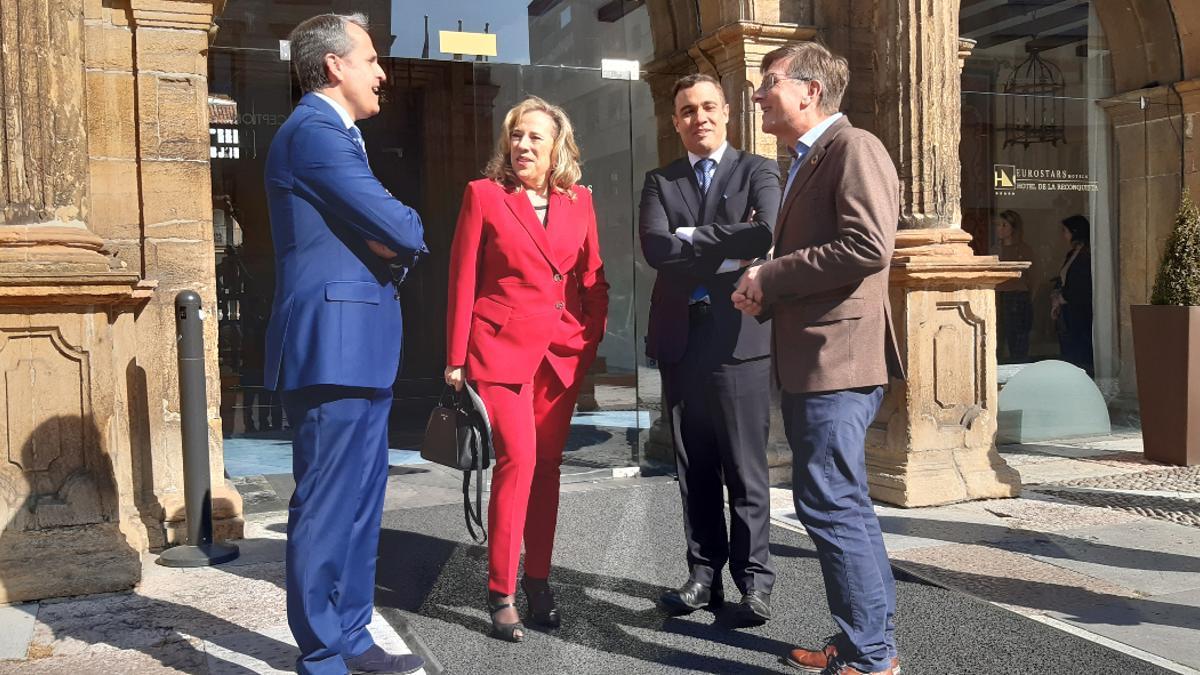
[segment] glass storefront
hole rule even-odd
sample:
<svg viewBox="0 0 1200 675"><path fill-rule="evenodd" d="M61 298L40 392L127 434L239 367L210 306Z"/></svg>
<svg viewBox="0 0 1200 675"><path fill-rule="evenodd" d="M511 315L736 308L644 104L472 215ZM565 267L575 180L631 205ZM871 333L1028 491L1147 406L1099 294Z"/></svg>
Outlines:
<svg viewBox="0 0 1200 675"><path fill-rule="evenodd" d="M644 172L658 165L656 126L649 86L639 79L617 78L601 70L602 58L649 60L651 46L647 8L611 9L606 2L567 2L425 3L307 3L300 7L263 0L231 0L218 23L220 30L210 53L213 197L220 324L221 404L227 461L235 464L241 442L286 444L289 432L275 396L262 388L263 337L273 294L274 264L263 176L269 144L300 96L289 62L280 58L280 43L295 24L321 11L368 13L373 38L387 76L380 115L360 122L373 172L390 192L421 214L431 255L418 266L402 288L404 360L395 382L391 448L417 449L428 413L442 388L449 251L464 187L482 174L507 110L531 93L563 106L572 120L583 157L583 183L593 192L607 277L611 285L608 330L580 401L563 470L579 473L637 464L651 417L644 410L657 407L657 372L645 367L642 343L652 273L642 261L636 240L636 209ZM497 36L496 57L453 55L439 51L439 31L460 29L489 33Z"/></svg>
<svg viewBox="0 0 1200 675"><path fill-rule="evenodd" d="M431 252L403 288L405 358L396 380L392 448L416 449L428 411L441 390L448 252L464 186L481 174L507 109L530 93L562 105L571 116L583 154L583 183L593 190L611 295L607 334L580 404L566 464L584 470L639 464L659 405L658 372L642 353L653 271L642 259L636 237L637 204L644 173L675 157L659 157L661 131L644 72L629 78L602 68L605 58L647 63L655 52L648 4L599 0L443 0L439 2L230 0L218 22L219 32L209 54L214 226L217 264L224 430L233 439L287 440L287 423L274 396L262 389L263 338L275 275L262 173L271 140L301 95L280 45L297 22L322 11L367 13L387 77L382 114L361 123L373 171L391 192L422 215ZM1119 192L1136 193L1119 178L1109 107L1114 87L1110 49L1091 1L1056 4L965 2L960 19L961 35L976 42L962 73L962 222L977 252L1031 262L1022 278L999 289L997 355L1002 365L1065 359L1088 371L1107 400L1117 396L1131 348L1122 343L1121 276ZM490 57L443 52L443 30L481 33L497 47ZM1173 146L1155 148L1155 165L1180 167L1183 137ZM1063 221L1087 235L1088 247L1076 253ZM1079 310L1089 303L1087 325L1080 331ZM1146 102L1147 115L1153 117L1161 97ZM1060 307L1067 295L1074 299L1073 314ZM236 443L227 444L227 456L236 456Z"/></svg>
<svg viewBox="0 0 1200 675"><path fill-rule="evenodd" d="M1107 400L1118 396L1123 357L1128 363L1131 346L1120 344L1121 273L1119 199L1131 197L1116 171L1117 153L1109 110L1113 88L1112 56L1093 1L1048 6L1023 4L964 3L960 19L961 35L976 41L962 73L962 114L963 228L973 235L976 252L1032 263L1021 279L997 289L997 356L1002 366L1050 359L1069 361L1089 373ZM1182 154L1182 135L1177 144L1154 149L1178 169ZM1147 116L1158 117L1151 108L1162 102L1146 101ZM1072 240L1089 242L1085 248L1074 247Z"/></svg>

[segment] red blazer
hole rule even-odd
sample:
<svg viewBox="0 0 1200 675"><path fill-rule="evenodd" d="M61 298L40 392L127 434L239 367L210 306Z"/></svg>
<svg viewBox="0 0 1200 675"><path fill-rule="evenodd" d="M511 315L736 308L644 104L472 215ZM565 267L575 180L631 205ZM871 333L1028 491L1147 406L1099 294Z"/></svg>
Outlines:
<svg viewBox="0 0 1200 675"><path fill-rule="evenodd" d="M451 248L447 320L447 364L464 367L469 380L511 384L529 383L543 359L547 357L562 383L568 387L580 379L593 360L606 326L609 286L606 282L599 250L595 215L590 191L575 185L574 200L552 192L545 228L539 220L526 195L518 190L510 191L488 178L468 183Z"/></svg>

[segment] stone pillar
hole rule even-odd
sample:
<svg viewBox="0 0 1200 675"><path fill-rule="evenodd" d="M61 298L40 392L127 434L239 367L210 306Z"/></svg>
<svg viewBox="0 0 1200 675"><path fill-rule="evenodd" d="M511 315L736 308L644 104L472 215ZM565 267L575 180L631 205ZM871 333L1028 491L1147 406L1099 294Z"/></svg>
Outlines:
<svg viewBox="0 0 1200 675"><path fill-rule="evenodd" d="M868 468L872 497L904 507L926 506L966 500L1017 496L1020 488L1020 476L1003 461L994 445L997 422L996 335L994 286L1018 275L1027 263L1000 263L995 256L975 256L969 244L971 237L959 228L903 229L898 234L891 275L893 319L907 373L907 382L892 382L878 416L868 435Z"/></svg>
<svg viewBox="0 0 1200 675"><path fill-rule="evenodd" d="M169 541L163 521L182 517L182 483L172 302L176 289L196 288L212 307L214 274L208 170L206 52L215 0L105 2L100 0L6 0L0 8L0 217L0 412L0 440L9 460L0 466L0 603L126 589L139 581L141 552ZM213 434L213 482L219 533L240 535L240 498L224 483L219 428ZM215 322L209 322L210 419L217 419Z"/></svg>
<svg viewBox="0 0 1200 675"><path fill-rule="evenodd" d="M143 276L157 281L160 289L137 320L139 352L135 368L145 387L149 461L154 470L147 500L157 505L155 517L166 523L166 528L151 528L151 547L177 542L186 530L183 497L182 453L178 397L178 377L174 344L174 297L185 288L199 293L208 311L203 337L209 357L206 370L214 528L217 540L242 536L241 497L225 478L220 415L220 377L217 353L218 336L208 128L207 51L215 14L222 10L225 0L129 0L128 26L131 33L133 87L136 123L136 158L140 179L140 250Z"/></svg>
<svg viewBox="0 0 1200 675"><path fill-rule="evenodd" d="M90 151L84 78L85 43L82 0L15 0L0 7L0 207L0 407L0 444L7 460L0 467L0 603L45 597L117 590L131 587L140 577L139 554L146 544L133 497L126 387L121 343L131 344L133 316L154 287L107 255L102 238L89 228L88 172Z"/></svg>
<svg viewBox="0 0 1200 675"><path fill-rule="evenodd" d="M893 155L901 180L901 223L893 262L891 295L895 324L908 377L906 382L893 382L868 439L868 465L872 497L901 506L922 506L974 499L1016 496L1020 487L1019 475L1004 463L994 446L997 415L995 285L1020 274L1026 263L1002 263L994 256L973 256L969 235L961 230L959 145L961 61L971 46L958 38L958 0L901 0L874 3L874 25L890 27L873 33L874 129Z"/></svg>

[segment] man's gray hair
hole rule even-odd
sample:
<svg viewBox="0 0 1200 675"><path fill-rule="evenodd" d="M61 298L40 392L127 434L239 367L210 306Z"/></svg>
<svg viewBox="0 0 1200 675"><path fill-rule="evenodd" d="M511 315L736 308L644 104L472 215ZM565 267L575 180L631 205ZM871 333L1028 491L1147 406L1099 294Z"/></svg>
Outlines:
<svg viewBox="0 0 1200 675"><path fill-rule="evenodd" d="M786 75L791 78L806 81L819 81L823 87L818 106L821 112L827 115L831 115L839 111L842 99L849 80L849 67L846 59L831 52L824 46L815 42L802 42L777 48L764 56L760 72L766 72L776 61L787 60Z"/></svg>
<svg viewBox="0 0 1200 675"><path fill-rule="evenodd" d="M348 24L354 24L366 31L369 25L365 14L355 13L349 15L323 14L307 19L296 27L289 36L291 57L301 89L307 93L332 86L325 64L325 56L331 53L343 58L353 49L353 43L347 30Z"/></svg>

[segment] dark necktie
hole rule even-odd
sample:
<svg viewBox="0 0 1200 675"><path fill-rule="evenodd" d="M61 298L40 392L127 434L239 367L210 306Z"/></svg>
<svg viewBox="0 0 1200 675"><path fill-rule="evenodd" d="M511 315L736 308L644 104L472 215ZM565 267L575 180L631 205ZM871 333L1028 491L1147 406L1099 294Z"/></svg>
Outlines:
<svg viewBox="0 0 1200 675"><path fill-rule="evenodd" d="M694 169L699 187L701 192L702 202L710 186L716 167L716 162L710 158L703 158L696 162ZM703 302L708 302L708 291L704 285L699 285L693 291L690 297L690 303Z"/></svg>

